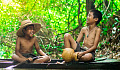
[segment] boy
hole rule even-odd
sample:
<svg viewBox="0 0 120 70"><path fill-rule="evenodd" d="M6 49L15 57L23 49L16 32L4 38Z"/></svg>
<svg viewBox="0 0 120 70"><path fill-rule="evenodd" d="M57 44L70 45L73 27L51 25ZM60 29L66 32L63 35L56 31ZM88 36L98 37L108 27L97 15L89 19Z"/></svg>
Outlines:
<svg viewBox="0 0 120 70"><path fill-rule="evenodd" d="M17 32L17 37L18 35L16 42L15 53L12 57L12 59L16 61L21 62L28 60L34 63L41 63L48 62L50 59L50 57L45 54L39 47L39 45L36 37L32 35L34 35L38 30L39 32L39 30L41 27L42 26L38 23L31 23L33 22L29 20L25 20L21 22L21 25L18 31ZM34 45L37 52L37 53L41 55L42 56L36 56L39 58L35 60L31 59L35 57L37 57L33 54L32 53L33 45Z"/></svg>
<svg viewBox="0 0 120 70"><path fill-rule="evenodd" d="M73 48L76 53L77 53L77 57L79 60L80 61L93 61L95 58L95 51L97 47L100 37L101 29L97 27L97 24L101 21L102 17L102 13L100 11L96 10L90 10L88 15L87 18L87 22L86 20L87 26L88 27L83 27L80 32L76 41L73 39L71 35L67 33L67 34L64 35L64 42L65 48ZM84 38L83 45L81 48L79 43L83 36L84 34Z"/></svg>

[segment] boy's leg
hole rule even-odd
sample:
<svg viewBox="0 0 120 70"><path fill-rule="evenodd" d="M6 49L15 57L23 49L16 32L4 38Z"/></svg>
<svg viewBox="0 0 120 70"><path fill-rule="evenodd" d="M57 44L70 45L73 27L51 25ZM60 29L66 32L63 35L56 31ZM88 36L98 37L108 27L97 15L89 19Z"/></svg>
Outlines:
<svg viewBox="0 0 120 70"><path fill-rule="evenodd" d="M38 56L40 57L33 62L34 63L42 63L49 62L50 61L50 57L48 56Z"/></svg>
<svg viewBox="0 0 120 70"><path fill-rule="evenodd" d="M89 61L93 60L93 55L90 53L88 53L84 55L78 60L83 61Z"/></svg>
<svg viewBox="0 0 120 70"><path fill-rule="evenodd" d="M73 48L75 50L77 46L76 42L69 33L66 33L64 36L64 42L65 48Z"/></svg>
<svg viewBox="0 0 120 70"><path fill-rule="evenodd" d="M14 54L13 53L12 59L16 61L21 62L26 61L26 59L20 58L18 55Z"/></svg>

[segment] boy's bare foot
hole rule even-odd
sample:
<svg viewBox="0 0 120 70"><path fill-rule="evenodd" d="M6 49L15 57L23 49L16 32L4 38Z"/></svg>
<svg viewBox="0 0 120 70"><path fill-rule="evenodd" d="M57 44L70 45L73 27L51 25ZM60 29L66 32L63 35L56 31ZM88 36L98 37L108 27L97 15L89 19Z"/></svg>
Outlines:
<svg viewBox="0 0 120 70"><path fill-rule="evenodd" d="M57 60L56 64L65 64L65 61L61 62L58 62Z"/></svg>
<svg viewBox="0 0 120 70"><path fill-rule="evenodd" d="M29 58L27 58L31 63L33 60L30 56Z"/></svg>

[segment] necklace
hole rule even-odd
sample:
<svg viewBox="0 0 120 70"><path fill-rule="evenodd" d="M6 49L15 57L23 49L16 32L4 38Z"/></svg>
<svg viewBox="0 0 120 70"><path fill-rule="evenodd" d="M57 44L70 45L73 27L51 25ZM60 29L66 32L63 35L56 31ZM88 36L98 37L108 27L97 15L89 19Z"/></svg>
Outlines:
<svg viewBox="0 0 120 70"><path fill-rule="evenodd" d="M89 31L89 27L88 26L88 30L87 39L88 37L91 31L92 32L96 27L96 26Z"/></svg>

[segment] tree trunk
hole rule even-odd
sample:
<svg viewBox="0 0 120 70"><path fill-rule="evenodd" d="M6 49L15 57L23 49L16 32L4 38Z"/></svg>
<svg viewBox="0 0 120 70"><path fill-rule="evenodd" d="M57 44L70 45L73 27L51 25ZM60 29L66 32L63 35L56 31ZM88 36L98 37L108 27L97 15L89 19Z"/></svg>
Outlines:
<svg viewBox="0 0 120 70"><path fill-rule="evenodd" d="M95 0L86 0L86 10L88 15L89 11L89 10L94 9L95 9L95 8L94 4Z"/></svg>

